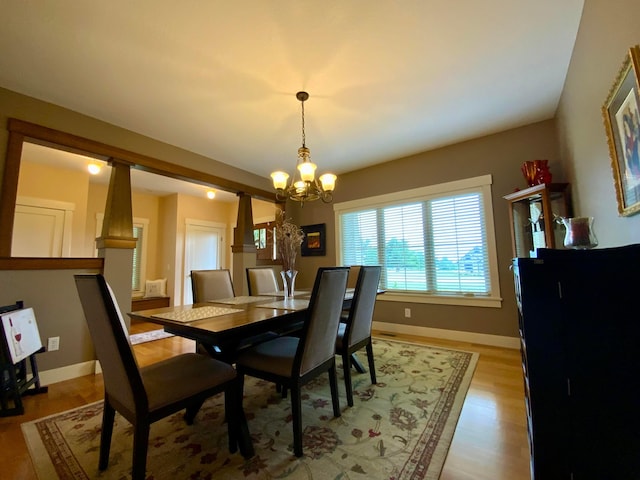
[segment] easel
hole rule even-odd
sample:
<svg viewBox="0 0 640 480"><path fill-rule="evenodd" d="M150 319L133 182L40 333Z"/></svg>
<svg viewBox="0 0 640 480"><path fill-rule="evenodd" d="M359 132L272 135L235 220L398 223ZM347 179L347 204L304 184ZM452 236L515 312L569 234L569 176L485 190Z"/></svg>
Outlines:
<svg viewBox="0 0 640 480"><path fill-rule="evenodd" d="M46 351L44 347L17 363L13 364L9 350L8 341L3 328L0 328L1 335L0 344L0 417L18 415L22 415L24 411L22 400L22 395L30 395L47 392L49 387L40 385L38 370L35 354ZM0 314L22 309L24 308L23 301L17 301L16 304L0 307ZM27 358L29 359L31 369L32 377L27 380Z"/></svg>

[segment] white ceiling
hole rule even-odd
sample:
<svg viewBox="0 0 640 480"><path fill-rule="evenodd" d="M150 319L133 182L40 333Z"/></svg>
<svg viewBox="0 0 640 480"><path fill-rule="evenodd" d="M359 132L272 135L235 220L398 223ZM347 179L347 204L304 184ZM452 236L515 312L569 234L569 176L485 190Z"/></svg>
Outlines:
<svg viewBox="0 0 640 480"><path fill-rule="evenodd" d="M308 91L311 97L305 104L307 144L320 172L340 173L554 117L561 94L581 15L584 0L405 0L401 1L341 0L266 0L224 1L124 0L71 2L3 0L0 33L0 87L32 96L267 177L273 169L294 169L297 149L301 145L299 89Z"/></svg>

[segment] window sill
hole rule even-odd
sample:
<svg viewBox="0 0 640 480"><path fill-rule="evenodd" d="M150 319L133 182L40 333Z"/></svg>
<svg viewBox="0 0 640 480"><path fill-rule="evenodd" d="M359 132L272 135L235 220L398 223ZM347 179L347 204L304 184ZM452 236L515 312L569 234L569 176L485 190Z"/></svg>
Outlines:
<svg viewBox="0 0 640 480"><path fill-rule="evenodd" d="M395 293L387 291L385 294L378 296L377 301L384 301L410 303L418 303L478 307L497 308L502 308L502 298L496 297L457 296L455 295L447 296Z"/></svg>

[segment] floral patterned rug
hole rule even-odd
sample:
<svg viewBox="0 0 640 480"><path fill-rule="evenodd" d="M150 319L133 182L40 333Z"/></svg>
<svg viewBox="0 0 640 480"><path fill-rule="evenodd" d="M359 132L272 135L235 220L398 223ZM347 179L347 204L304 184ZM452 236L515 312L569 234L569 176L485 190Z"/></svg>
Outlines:
<svg viewBox="0 0 640 480"><path fill-rule="evenodd" d="M290 399L282 399L272 384L246 377L244 405L256 453L252 459L244 460L240 454L228 454L222 395L209 399L201 409L193 426L185 425L181 412L152 425L147 466L147 480L216 479L368 479L437 479L440 474L477 361L478 354L376 338L374 347L378 385L371 385L369 374L353 374L355 407L347 408L344 393L344 383L340 383L342 416L333 418L327 375L323 375L306 387L303 394L304 457L296 458L292 453L292 433ZM123 417L116 415L109 467L100 474L97 469L102 410L102 403L98 402L21 425L40 479L130 479L132 436L132 427Z"/></svg>
<svg viewBox="0 0 640 480"><path fill-rule="evenodd" d="M132 345L136 345L142 343L158 340L166 338L173 337L174 335L166 332L162 329L157 329L159 330L154 330L130 335L130 341Z"/></svg>

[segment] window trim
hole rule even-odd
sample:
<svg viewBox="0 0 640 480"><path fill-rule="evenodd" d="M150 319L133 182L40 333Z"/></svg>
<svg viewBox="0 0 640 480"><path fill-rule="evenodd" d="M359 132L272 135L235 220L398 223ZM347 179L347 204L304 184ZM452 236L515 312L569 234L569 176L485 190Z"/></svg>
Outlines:
<svg viewBox="0 0 640 480"><path fill-rule="evenodd" d="M335 244L337 263L342 266L343 260L341 247L342 229L340 219L340 215L361 210L385 207L393 204L424 200L445 195L482 191L485 222L487 249L489 264L489 276L492 287L492 294L488 296L446 294L418 293L402 293L390 292L378 297L380 301L402 302L501 308L502 302L497 256L491 185L492 185L492 175L488 174L480 176L412 189L369 197L334 204Z"/></svg>

